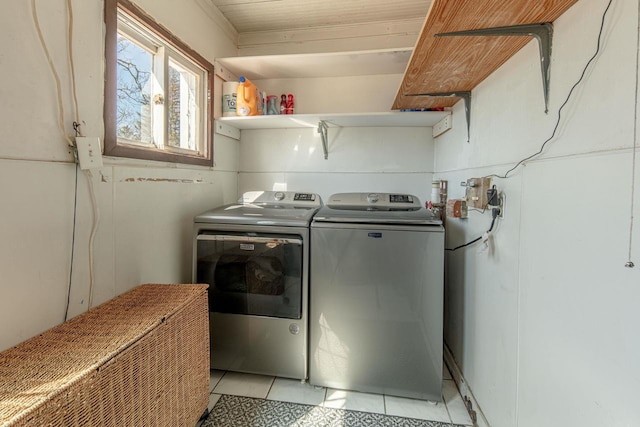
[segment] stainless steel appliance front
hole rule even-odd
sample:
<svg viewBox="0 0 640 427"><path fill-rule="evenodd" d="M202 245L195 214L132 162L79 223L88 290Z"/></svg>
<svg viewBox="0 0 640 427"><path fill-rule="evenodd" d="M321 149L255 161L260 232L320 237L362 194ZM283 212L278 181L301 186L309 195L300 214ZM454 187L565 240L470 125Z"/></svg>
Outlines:
<svg viewBox="0 0 640 427"><path fill-rule="evenodd" d="M303 379L307 377L307 332L308 266L304 260L308 258L308 247L304 244L308 239L308 229L297 229L273 227L252 227L248 233L246 227L230 225L201 226L196 229L195 249L196 257L194 276L194 283L209 283L210 338L211 344L211 368L219 369Z"/></svg>
<svg viewBox="0 0 640 427"><path fill-rule="evenodd" d="M209 283L211 367L217 369L303 379L307 379L308 353L308 323L309 223L321 202L317 194L282 192L259 192L258 198L245 193L239 203L220 207L204 213L194 218L193 255L193 283Z"/></svg>
<svg viewBox="0 0 640 427"><path fill-rule="evenodd" d="M442 384L444 231L440 222L419 207L406 212L394 210L397 202L372 210L366 208L372 204L381 205L382 201L374 197L365 198L363 209L352 203L344 209L332 209L330 205L319 210L311 226L310 327L309 381L313 385L440 401Z"/></svg>

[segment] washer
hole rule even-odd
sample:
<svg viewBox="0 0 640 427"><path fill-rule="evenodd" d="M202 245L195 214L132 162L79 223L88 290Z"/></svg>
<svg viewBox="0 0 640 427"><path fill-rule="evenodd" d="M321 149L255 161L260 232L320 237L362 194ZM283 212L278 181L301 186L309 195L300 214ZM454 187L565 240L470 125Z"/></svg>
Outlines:
<svg viewBox="0 0 640 427"><path fill-rule="evenodd" d="M266 191L245 193L238 203L216 208L195 217L193 240L193 283L209 283L211 367L217 369L278 376L305 380L308 376L308 283L309 261L309 226L313 215L322 204L318 194L308 193Z"/></svg>
<svg viewBox="0 0 640 427"><path fill-rule="evenodd" d="M342 193L332 195L326 205L317 212L311 225L310 328L309 381L313 385L438 401L442 400L443 301L444 229L440 220L431 212L422 207L418 198L412 195L379 193Z"/></svg>

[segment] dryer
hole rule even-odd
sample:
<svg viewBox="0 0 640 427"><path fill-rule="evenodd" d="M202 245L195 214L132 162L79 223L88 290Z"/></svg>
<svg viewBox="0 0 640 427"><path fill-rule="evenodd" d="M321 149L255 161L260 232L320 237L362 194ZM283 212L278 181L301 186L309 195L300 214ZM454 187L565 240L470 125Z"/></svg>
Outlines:
<svg viewBox="0 0 640 427"><path fill-rule="evenodd" d="M217 369L294 378L303 380L307 379L308 319L309 225L313 215L322 204L320 197L312 193L263 191L245 193L238 203L218 207L195 217L193 239L193 283L209 283L211 367Z"/></svg>

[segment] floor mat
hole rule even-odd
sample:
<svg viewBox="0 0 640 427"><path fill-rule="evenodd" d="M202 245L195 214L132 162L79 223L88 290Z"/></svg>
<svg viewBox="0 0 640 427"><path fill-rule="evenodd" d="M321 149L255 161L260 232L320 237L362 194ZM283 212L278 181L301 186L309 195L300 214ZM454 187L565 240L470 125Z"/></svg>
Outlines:
<svg viewBox="0 0 640 427"><path fill-rule="evenodd" d="M455 424L423 420L348 410L328 408L323 407L260 399L227 395L222 395L201 427L453 427L465 427Z"/></svg>

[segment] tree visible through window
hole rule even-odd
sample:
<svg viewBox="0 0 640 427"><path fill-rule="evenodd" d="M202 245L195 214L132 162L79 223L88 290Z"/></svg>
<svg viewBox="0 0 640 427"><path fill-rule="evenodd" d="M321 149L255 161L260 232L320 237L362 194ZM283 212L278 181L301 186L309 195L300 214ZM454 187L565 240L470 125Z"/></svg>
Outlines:
<svg viewBox="0 0 640 427"><path fill-rule="evenodd" d="M208 165L212 165L211 131L213 66L189 48L128 0L106 0L105 20L107 25L105 104L105 154L119 156Z"/></svg>
<svg viewBox="0 0 640 427"><path fill-rule="evenodd" d="M117 48L117 137L132 141L138 141L150 144L152 140L151 135L151 115L150 110L151 96L150 79L152 72L152 55L123 36L118 35Z"/></svg>
<svg viewBox="0 0 640 427"><path fill-rule="evenodd" d="M169 61L168 98L168 106L169 118L168 122L169 134L168 141L171 146L183 148L192 150L196 149L196 124L198 108L197 107L197 98L198 76L188 70L182 68L179 64Z"/></svg>

